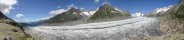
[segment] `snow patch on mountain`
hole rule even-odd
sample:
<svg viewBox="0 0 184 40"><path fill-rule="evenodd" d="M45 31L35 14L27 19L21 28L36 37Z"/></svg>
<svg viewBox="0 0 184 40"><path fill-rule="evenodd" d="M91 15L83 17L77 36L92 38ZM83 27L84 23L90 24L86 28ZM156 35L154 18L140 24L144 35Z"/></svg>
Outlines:
<svg viewBox="0 0 184 40"><path fill-rule="evenodd" d="M117 9L119 8L114 8L115 10L120 11L122 10Z"/></svg>
<svg viewBox="0 0 184 40"><path fill-rule="evenodd" d="M91 11L87 12L81 12L84 14L88 16L92 16L96 11Z"/></svg>

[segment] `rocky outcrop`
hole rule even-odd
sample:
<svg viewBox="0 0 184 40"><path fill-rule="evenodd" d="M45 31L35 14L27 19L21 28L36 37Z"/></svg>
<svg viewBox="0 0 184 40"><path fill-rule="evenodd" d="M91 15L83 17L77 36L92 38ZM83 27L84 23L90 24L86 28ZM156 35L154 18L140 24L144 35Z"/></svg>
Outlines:
<svg viewBox="0 0 184 40"><path fill-rule="evenodd" d="M161 18L161 23L160 21L161 25L160 23L161 29L160 27L161 31L162 31L166 33L184 33L184 29L183 31L184 27L184 0L181 0L180 3L181 4L179 4L173 8L168 10L165 15Z"/></svg>

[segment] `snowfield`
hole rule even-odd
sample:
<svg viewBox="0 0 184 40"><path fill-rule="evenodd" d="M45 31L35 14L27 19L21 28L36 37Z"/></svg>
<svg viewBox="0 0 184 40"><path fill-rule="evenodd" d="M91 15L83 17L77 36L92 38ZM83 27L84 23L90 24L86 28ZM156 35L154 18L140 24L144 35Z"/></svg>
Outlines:
<svg viewBox="0 0 184 40"><path fill-rule="evenodd" d="M94 23L82 24L71 26L43 26L29 27L25 29L25 32L29 34L34 37L40 38L42 40L132 40L131 38L133 37L142 36L159 35L161 35L161 32L159 30L159 21L155 18L141 17L138 17L134 18L123 20L107 22Z"/></svg>

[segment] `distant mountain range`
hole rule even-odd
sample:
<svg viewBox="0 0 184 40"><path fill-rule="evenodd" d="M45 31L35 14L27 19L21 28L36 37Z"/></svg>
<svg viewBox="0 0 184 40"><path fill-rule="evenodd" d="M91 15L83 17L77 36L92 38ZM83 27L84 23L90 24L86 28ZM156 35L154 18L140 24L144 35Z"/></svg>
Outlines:
<svg viewBox="0 0 184 40"><path fill-rule="evenodd" d="M56 15L53 17L49 19L45 20L42 21L42 23L52 24L53 23L62 23L72 21L82 20L85 21L94 21L100 19L112 18L117 17L130 17L131 16L129 12L127 11L121 11L116 8L112 7L108 4L104 4L96 11L84 11L79 9L73 8L71 8L67 11L60 14Z"/></svg>
<svg viewBox="0 0 184 40"><path fill-rule="evenodd" d="M166 12L170 9L174 8L174 6L173 5L169 5L171 6L161 8L157 8L151 12L149 13L144 14L144 16L151 17L159 17L165 15L165 11Z"/></svg>

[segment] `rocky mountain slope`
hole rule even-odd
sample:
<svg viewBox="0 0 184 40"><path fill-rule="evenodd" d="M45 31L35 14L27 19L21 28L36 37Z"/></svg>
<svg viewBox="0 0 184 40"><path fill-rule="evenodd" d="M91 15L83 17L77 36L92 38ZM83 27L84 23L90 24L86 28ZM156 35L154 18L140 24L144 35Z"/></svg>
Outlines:
<svg viewBox="0 0 184 40"><path fill-rule="evenodd" d="M4 14L0 12L0 40L34 40L32 38L24 33L23 30L22 26L18 23L4 15Z"/></svg>
<svg viewBox="0 0 184 40"><path fill-rule="evenodd" d="M132 16L126 11L122 11L118 10L115 8L106 3L107 4L103 4L99 9L100 10L98 10L87 20L90 21L94 21L100 19L104 19L118 17L127 17Z"/></svg>
<svg viewBox="0 0 184 40"><path fill-rule="evenodd" d="M166 15L164 15L161 19L161 29L163 32L174 33L184 33L184 29L183 31L184 27L184 0L181 0L179 4L173 8L168 10L166 13Z"/></svg>

